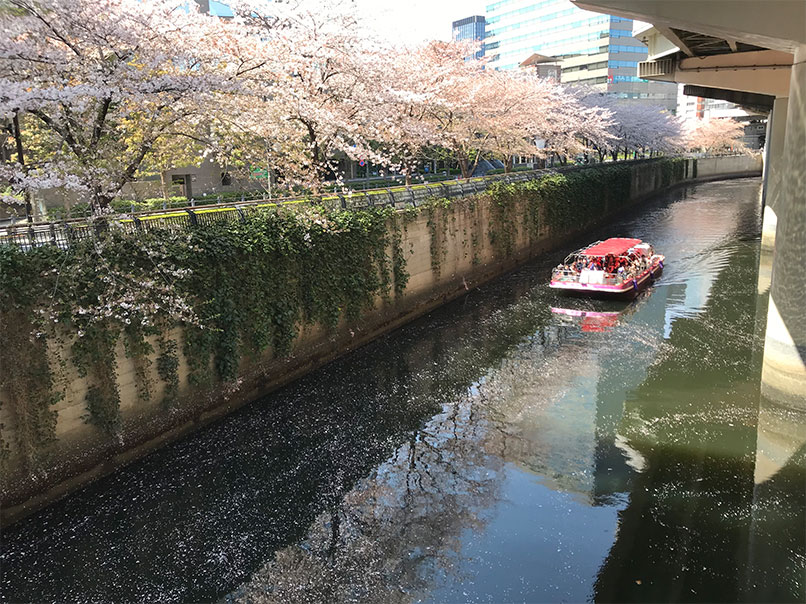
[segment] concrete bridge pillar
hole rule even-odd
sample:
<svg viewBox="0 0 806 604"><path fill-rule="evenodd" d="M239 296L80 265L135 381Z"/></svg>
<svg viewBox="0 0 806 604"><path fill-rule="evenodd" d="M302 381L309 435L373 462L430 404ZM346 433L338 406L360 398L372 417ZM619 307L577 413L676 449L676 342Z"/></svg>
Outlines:
<svg viewBox="0 0 806 604"><path fill-rule="evenodd" d="M771 163L771 202L771 208L777 216L770 294L762 373L762 393L772 400L792 408L806 410L806 45L800 45L796 51L791 74L790 94L787 113L786 132L782 161Z"/></svg>
<svg viewBox="0 0 806 604"><path fill-rule="evenodd" d="M767 126L764 156L762 199L763 215L761 239L758 267L756 312L755 321L755 336L757 344L754 348L753 367L760 367L766 328L773 259L775 236L777 225L777 213L779 209L782 186L783 167L785 162L784 148L789 97L777 97L769 114Z"/></svg>
<svg viewBox="0 0 806 604"><path fill-rule="evenodd" d="M769 117L765 147L764 184L764 218L762 232L762 247L771 252L774 246L776 228L777 224L777 212L781 190L783 169L786 159L784 153L786 126L789 97L776 97Z"/></svg>

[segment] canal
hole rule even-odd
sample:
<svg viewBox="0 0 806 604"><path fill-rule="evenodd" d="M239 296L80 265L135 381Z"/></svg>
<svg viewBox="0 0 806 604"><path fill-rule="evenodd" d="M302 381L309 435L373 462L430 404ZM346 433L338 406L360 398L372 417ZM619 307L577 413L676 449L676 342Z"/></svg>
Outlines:
<svg viewBox="0 0 806 604"><path fill-rule="evenodd" d="M312 602L805 601L806 425L803 414L759 399L760 350L756 319L760 218L758 178L691 185L660 197L586 240L615 234L649 239L668 259L664 276L632 304L566 299L545 287L550 270L568 249L527 265L194 434L143 459L3 531L0 552L0 597L7 602Z"/></svg>

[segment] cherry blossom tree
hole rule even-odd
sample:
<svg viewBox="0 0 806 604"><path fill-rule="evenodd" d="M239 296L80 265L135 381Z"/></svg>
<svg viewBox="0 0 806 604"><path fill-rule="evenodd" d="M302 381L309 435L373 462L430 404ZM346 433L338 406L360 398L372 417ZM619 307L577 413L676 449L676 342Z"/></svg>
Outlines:
<svg viewBox="0 0 806 604"><path fill-rule="evenodd" d="M463 178L470 178L482 157L498 157L504 162L506 171L511 170L514 157L518 155L545 155L555 153L563 157L582 148L586 138L608 138L609 113L606 109L585 106L563 87L524 74L483 69L483 62L465 60L474 53L467 45L441 42L429 44L415 52L406 52L412 64L402 57L395 63L410 80L400 82L401 96L407 99L401 110L394 113L396 123L405 124L401 138L409 149L435 144L446 151L449 157L458 162ZM535 143L539 140L545 141L544 147L539 149Z"/></svg>
<svg viewBox="0 0 806 604"><path fill-rule="evenodd" d="M563 163L570 154L586 151L590 146L597 145L603 146L611 143L614 138L610 131L614 123L612 110L598 105L587 105L580 100L573 89L565 86L554 86L551 90L551 102L539 135L545 142L546 152L555 154Z"/></svg>
<svg viewBox="0 0 806 604"><path fill-rule="evenodd" d="M380 51L378 60L371 63L378 70L373 76L379 84L377 100L366 108L368 120L375 131L371 135L380 142L390 168L400 171L404 175L406 184L410 184L418 163L436 149L440 149L444 140L437 122L434 117L447 102L446 98L457 80L463 80L469 67L474 73L476 69L465 64L464 57L472 53L472 45L468 43L454 43L432 42L416 48L386 48ZM382 67L387 64L392 64L396 67L391 75Z"/></svg>
<svg viewBox="0 0 806 604"><path fill-rule="evenodd" d="M199 13L195 4L177 0L5 0L10 10L0 13L0 28L5 33L0 39L0 119L22 120L27 127L41 134L41 144L29 149L31 161L27 167L18 162L0 166L0 178L10 184L11 190L4 200L15 201L21 192L30 192L60 186L78 190L89 199L96 210L104 209L128 180L132 180L148 154L166 137L176 137L189 128L196 128L213 107L213 91L232 87L220 48L226 46L226 30L217 19Z"/></svg>
<svg viewBox="0 0 806 604"><path fill-rule="evenodd" d="M680 121L674 116L660 107L627 101L623 101L616 104L616 129L615 134L625 153L625 159L630 152L636 156L646 151L653 152L670 152L679 148L682 131Z"/></svg>
<svg viewBox="0 0 806 604"><path fill-rule="evenodd" d="M440 145L446 149L458 164L463 178L470 178L482 157L492 149L493 131L502 101L496 94L499 90L496 72L486 70L476 61L465 61L465 54L461 54L461 64L457 55L466 52L458 45L443 43L439 48L439 54L453 67L443 75L439 99L429 107L428 115L439 135Z"/></svg>
<svg viewBox="0 0 806 604"><path fill-rule="evenodd" d="M0 41L0 124L21 126L17 135L5 128L27 153L4 151L0 172L4 200L19 202L29 193L55 187L74 189L101 211L136 176L211 157L246 181L258 166L277 176L287 189L297 184L318 191L327 179L342 179L342 161L364 159L402 173L409 184L419 162L435 150L459 164L463 177L470 178L482 158L499 157L509 171L516 155L555 154L562 159L592 146L602 153L670 149L678 125L667 113L589 93L581 93L519 74L484 69L484 62L465 59L473 54L472 43L434 42L415 48L396 48L373 39L355 16L354 6L345 0L231 0L234 18L226 21L201 13L189 0L5 0L11 10L0 13L0 25L6 34Z"/></svg>
<svg viewBox="0 0 806 604"><path fill-rule="evenodd" d="M582 103L590 107L597 107L608 110L611 116L611 124L609 128L609 137L603 139L595 137L591 139L591 145L598 153L601 161L609 154L615 161L622 152L626 160L630 153L636 155L648 152L651 156L656 152L674 152L682 147L682 128L680 120L662 108L633 100L619 99L596 90L580 88L573 91Z"/></svg>
<svg viewBox="0 0 806 604"><path fill-rule="evenodd" d="M744 125L731 118L714 118L699 120L687 130L685 141L688 150L715 153L730 151L746 151L746 146L742 139L744 135Z"/></svg>
<svg viewBox="0 0 806 604"><path fill-rule="evenodd" d="M553 109L551 91L539 80L500 72L488 79L488 84L498 89L499 104L491 114L491 119L488 124L491 136L491 149L494 155L504 163L506 173L512 170L515 155L543 155L546 151L537 148L536 139L541 138L546 129L550 114Z"/></svg>
<svg viewBox="0 0 806 604"><path fill-rule="evenodd" d="M307 0L278 4L264 0L245 0L232 4L236 17L235 22L245 34L240 52L245 64L252 66L240 76L241 87L248 87L249 94L242 94L235 98L229 127L241 131L269 152L275 165L288 183L298 183L317 190L326 178L337 173L336 158L341 154L353 159L366 158L382 164L384 158L373 143L374 129L369 118L372 108L378 101L378 47L372 39L363 35L351 4L343 2L315 2Z"/></svg>

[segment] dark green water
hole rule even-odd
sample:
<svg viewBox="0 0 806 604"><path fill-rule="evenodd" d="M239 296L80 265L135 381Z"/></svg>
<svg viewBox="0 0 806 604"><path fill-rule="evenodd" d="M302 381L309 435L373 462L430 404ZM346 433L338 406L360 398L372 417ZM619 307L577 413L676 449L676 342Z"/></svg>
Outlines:
<svg viewBox="0 0 806 604"><path fill-rule="evenodd" d="M758 179L700 184L656 200L639 214L591 236L626 235L648 239L668 258L666 272L653 288L630 305L561 298L545 286L551 268L567 250L504 277L223 420L71 496L2 533L0 590L3 601L138 602L310 602L805 601L806 414L759 401L759 348L755 334L759 237ZM618 313L604 316L576 316L551 309Z"/></svg>

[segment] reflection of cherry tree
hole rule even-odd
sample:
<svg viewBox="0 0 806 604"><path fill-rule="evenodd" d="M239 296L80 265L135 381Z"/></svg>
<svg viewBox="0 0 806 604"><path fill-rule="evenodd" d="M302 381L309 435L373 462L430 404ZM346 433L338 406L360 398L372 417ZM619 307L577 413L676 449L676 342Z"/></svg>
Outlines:
<svg viewBox="0 0 806 604"><path fill-rule="evenodd" d="M380 602L409 602L425 591L437 573L450 572L460 549L460 534L469 529L480 529L487 523L484 514L497 498L502 478L502 461L487 452L496 434L478 414L478 405L469 398L450 405L396 450L391 457L345 495L334 494L334 503L315 520L303 542L282 549L236 596L251 602L322 602L345 601Z"/></svg>

